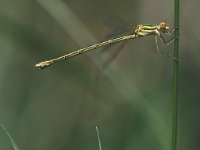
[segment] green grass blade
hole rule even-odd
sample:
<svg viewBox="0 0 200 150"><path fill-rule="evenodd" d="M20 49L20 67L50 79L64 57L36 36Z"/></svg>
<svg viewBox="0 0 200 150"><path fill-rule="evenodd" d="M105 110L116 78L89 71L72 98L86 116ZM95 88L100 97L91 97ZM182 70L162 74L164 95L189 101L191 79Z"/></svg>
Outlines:
<svg viewBox="0 0 200 150"><path fill-rule="evenodd" d="M100 137L98 127L96 125L97 139L98 137L99 150L102 150L102 147Z"/></svg>
<svg viewBox="0 0 200 150"><path fill-rule="evenodd" d="M20 150L16 144L11 136L3 124L1 124L1 126L8 137L14 149L15 150Z"/></svg>
<svg viewBox="0 0 200 150"><path fill-rule="evenodd" d="M177 111L178 95L178 78L179 62L179 39L177 38L174 43L174 56L176 59L174 61L174 65L173 82L173 91L172 114L172 135L171 150L176 150L177 146ZM175 27L178 27L175 32L175 37L178 37L179 35L179 26L180 28L179 21L179 0L175 0L175 16L174 21Z"/></svg>

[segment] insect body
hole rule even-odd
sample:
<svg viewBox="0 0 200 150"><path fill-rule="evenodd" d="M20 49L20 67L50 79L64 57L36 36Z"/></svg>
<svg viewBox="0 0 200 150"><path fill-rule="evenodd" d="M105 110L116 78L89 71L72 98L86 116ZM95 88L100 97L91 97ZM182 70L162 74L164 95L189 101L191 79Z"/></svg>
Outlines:
<svg viewBox="0 0 200 150"><path fill-rule="evenodd" d="M83 48L80 49L64 55L60 57L53 59L41 62L36 64L35 67L39 69L42 69L47 67L54 63L59 62L66 59L82 54L87 52L101 47L119 42L137 38L140 37L148 36L149 35L153 35L155 36L156 46L157 53L161 55L166 55L165 53L161 53L158 47L157 41L157 37L158 37L162 40L165 45L169 45L170 43L174 41L175 38L171 39L170 41L166 41L162 35L161 33L167 34L170 35L173 31L174 33L174 29L171 31L169 31L169 27L165 20L164 22L160 22L158 25L146 24L141 24L136 27L132 34L127 35L118 37L113 39L107 40L103 42L99 43Z"/></svg>

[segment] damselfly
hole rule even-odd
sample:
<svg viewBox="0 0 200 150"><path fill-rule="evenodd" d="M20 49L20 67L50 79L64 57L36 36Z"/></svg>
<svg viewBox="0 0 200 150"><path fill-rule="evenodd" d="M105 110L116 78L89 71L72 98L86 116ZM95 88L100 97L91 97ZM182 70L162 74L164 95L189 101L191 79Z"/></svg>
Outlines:
<svg viewBox="0 0 200 150"><path fill-rule="evenodd" d="M165 56L174 56L168 53L164 53L160 51L158 46L158 42L157 38L159 37L164 44L166 46L173 42L176 38L173 37L173 38L167 41L164 37L163 34L170 35L175 31L175 27L174 29L170 31L169 28L169 27L166 21L163 21L156 25L150 24L139 24L135 29L132 34L127 35L118 37L113 39L107 40L103 42L99 43L83 48L80 49L64 55L60 57L53 59L41 62L36 64L35 67L39 69L43 69L53 64L61 61L87 52L104 46L117 43L117 42L126 41L132 39L134 39L140 37L144 37L149 35L153 35L155 36L156 50L157 54Z"/></svg>

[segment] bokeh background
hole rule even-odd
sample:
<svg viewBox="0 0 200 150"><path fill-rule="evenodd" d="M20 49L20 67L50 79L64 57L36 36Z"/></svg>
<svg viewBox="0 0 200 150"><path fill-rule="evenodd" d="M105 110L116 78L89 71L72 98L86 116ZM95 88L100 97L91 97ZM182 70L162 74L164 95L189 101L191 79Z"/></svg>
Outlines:
<svg viewBox="0 0 200 150"><path fill-rule="evenodd" d="M120 44L115 45L105 52L100 49L85 55L75 57L52 66L44 70L38 70L34 67L35 63L64 54L85 46L104 40L130 26L134 29L138 23L158 23L163 20L168 20L170 27L173 27L174 7L174 1L153 0L57 0L0 0L0 123L4 124L21 150L99 150L95 127L99 126L103 150L166 150L170 149L171 125L172 87L173 61L169 58L155 55L155 45L153 37L147 37L127 42L119 56L105 69L101 68L109 56L113 54ZM198 12L200 1L196 0L191 1L181 0L180 22L181 26L180 49L180 71L178 122L178 150L199 150L200 133L199 108L200 101L200 59L199 40L200 24ZM7 150L12 148L9 140L2 129L0 129L0 150ZM173 44L166 50L173 54Z"/></svg>

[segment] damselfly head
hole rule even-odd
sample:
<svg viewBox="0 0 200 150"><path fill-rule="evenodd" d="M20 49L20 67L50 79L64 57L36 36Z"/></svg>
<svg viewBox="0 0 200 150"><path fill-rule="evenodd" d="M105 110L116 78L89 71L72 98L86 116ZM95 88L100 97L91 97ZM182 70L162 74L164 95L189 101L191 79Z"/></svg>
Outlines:
<svg viewBox="0 0 200 150"><path fill-rule="evenodd" d="M162 21L164 22L160 22L159 26L160 30L164 32L168 32L169 31L169 27L166 21Z"/></svg>

